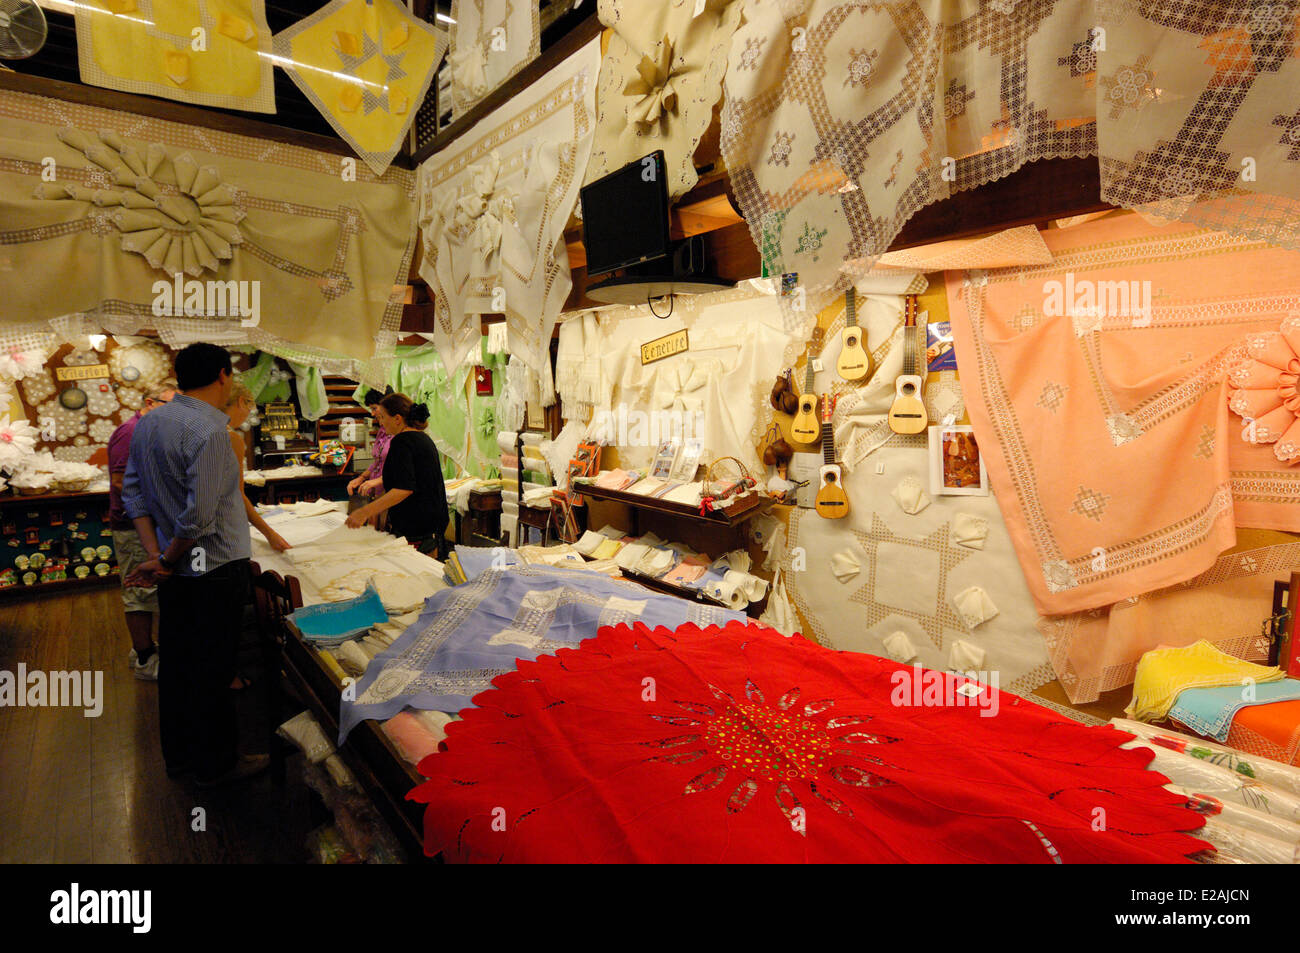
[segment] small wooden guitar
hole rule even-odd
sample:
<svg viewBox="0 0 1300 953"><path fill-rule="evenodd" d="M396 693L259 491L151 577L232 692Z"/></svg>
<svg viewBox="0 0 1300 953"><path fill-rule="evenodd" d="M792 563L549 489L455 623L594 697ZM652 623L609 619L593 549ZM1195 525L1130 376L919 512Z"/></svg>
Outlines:
<svg viewBox="0 0 1300 953"><path fill-rule="evenodd" d="M842 344L837 363L837 370L841 378L847 381L858 381L871 376L875 369L873 359L869 350L864 347L864 336L863 329L859 327L856 315L856 290L851 285L846 291L846 304L845 327L841 332Z"/></svg>
<svg viewBox="0 0 1300 953"><path fill-rule="evenodd" d="M814 332L808 355L805 385L799 399L799 406L792 421L791 432L795 440L802 443L816 443L819 434L818 411L818 398L813 389L815 376L814 357L819 353L822 340L822 330L819 326Z"/></svg>
<svg viewBox="0 0 1300 953"><path fill-rule="evenodd" d="M841 465L836 461L832 422L834 403L834 395L826 394L822 401L822 418L821 432L824 462L820 469L820 484L815 499L815 508L820 516L830 519L837 519L847 517L850 511L849 499L843 487L843 473Z"/></svg>
<svg viewBox="0 0 1300 953"><path fill-rule="evenodd" d="M903 330L904 342L904 359L903 372L895 381L896 394L888 416L889 426L895 433L909 435L922 433L928 425L927 411L920 397L924 379L918 373L916 339L917 300L915 295L906 295L906 318Z"/></svg>

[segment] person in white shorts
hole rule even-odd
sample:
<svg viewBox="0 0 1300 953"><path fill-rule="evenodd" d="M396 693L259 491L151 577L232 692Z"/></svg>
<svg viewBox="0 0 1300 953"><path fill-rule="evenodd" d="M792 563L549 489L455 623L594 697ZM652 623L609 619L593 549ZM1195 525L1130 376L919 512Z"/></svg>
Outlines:
<svg viewBox="0 0 1300 953"><path fill-rule="evenodd" d="M175 393L174 386L163 385L151 391L146 397L142 409L115 430L107 444L110 474L110 522L120 577L123 581L122 598L126 622L133 646L129 656L135 678L152 681L157 679L159 657L153 637L154 621L159 609L156 587L127 587L124 580L141 564L149 558L131 521L122 506L121 493L132 433L141 417L171 400Z"/></svg>

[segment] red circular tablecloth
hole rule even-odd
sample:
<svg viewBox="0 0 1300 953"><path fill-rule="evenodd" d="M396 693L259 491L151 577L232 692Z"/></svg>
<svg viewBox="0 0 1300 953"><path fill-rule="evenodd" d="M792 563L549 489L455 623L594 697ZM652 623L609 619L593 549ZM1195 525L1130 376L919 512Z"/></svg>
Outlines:
<svg viewBox="0 0 1300 953"><path fill-rule="evenodd" d="M974 699L954 692L968 680L858 653L835 652L754 624L731 623L722 629L609 627L578 648L520 663L449 727L444 751L425 758L418 767L428 779L408 796L426 804L425 848L450 860L500 862L872 862L1147 863L1180 861L1209 845L1187 834L1205 821L1162 787L1166 778L1146 768L1151 752L1118 748L1132 736L1108 727L1086 727L986 685Z"/></svg>

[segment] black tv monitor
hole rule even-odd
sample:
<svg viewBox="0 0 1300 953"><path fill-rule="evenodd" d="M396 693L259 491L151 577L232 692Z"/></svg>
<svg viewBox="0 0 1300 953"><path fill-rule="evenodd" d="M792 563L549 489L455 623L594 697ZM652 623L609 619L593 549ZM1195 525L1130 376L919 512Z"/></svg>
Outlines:
<svg viewBox="0 0 1300 953"><path fill-rule="evenodd" d="M582 188L580 192L588 278L604 275L620 269L666 256L669 252L669 207L664 154L661 150L634 161Z"/></svg>

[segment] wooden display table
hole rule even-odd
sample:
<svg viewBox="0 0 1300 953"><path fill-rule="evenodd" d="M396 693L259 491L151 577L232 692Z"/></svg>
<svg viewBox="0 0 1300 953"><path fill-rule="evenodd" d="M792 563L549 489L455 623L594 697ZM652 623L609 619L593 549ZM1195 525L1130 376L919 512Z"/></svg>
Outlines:
<svg viewBox="0 0 1300 953"><path fill-rule="evenodd" d="M366 720L356 726L338 752L401 844L408 862L430 862L423 852L423 805L406 800L406 794L425 779L404 759L376 721ZM284 624L286 632L281 655L282 669L291 684L320 724L327 738L334 743L338 737L342 687L320 661L316 649L304 640L296 626L286 618Z"/></svg>

